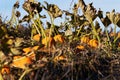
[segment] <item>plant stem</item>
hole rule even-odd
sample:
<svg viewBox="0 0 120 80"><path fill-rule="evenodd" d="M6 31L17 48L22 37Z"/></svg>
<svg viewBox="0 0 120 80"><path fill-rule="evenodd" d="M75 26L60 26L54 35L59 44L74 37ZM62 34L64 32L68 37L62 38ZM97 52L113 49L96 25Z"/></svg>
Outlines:
<svg viewBox="0 0 120 80"><path fill-rule="evenodd" d="M92 20L91 24L93 31L94 36L98 38L97 39L99 43L99 48L100 46L100 38L95 28L93 21Z"/></svg>
<svg viewBox="0 0 120 80"><path fill-rule="evenodd" d="M110 37L109 37L107 29L105 27L105 31L106 33L107 39L109 42L109 45L112 46L112 44L110 40ZM108 43L108 42L107 42L107 43Z"/></svg>
<svg viewBox="0 0 120 80"><path fill-rule="evenodd" d="M28 69L26 70L25 70L18 80L23 80L23 77L28 73L31 71L32 71L32 69Z"/></svg>

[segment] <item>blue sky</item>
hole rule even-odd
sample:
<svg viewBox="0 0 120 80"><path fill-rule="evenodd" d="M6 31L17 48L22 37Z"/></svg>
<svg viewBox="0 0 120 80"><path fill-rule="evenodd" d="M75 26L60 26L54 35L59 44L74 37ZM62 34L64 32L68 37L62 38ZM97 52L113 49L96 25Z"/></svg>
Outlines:
<svg viewBox="0 0 120 80"><path fill-rule="evenodd" d="M97 10L100 8L104 11L104 13L108 11L112 11L114 9L117 11L115 12L120 12L120 7L119 9L120 1L120 0L84 0L86 4L93 2L93 4ZM9 17L6 19L9 19L11 15L12 9L13 4L17 1L15 0L1 0L0 3L0 14L4 19L7 15ZM63 10L70 10L72 7L70 5L72 1L72 6L73 4L78 2L78 0L37 0L40 1L43 5L43 1L47 1L49 3L56 4ZM23 16L24 15L26 14L24 10L22 9L22 5L24 1L25 0L19 0L20 2L20 6L19 10ZM55 22L57 22L61 21L59 20L57 21Z"/></svg>
<svg viewBox="0 0 120 80"><path fill-rule="evenodd" d="M120 12L120 7L119 9L120 1L120 0L101 0L103 1L99 0L84 0L86 3L87 4L91 2L93 2L93 6L94 4L95 8L99 9L100 7L104 12L109 11L113 10L111 9L116 9L116 12ZM0 3L0 14L4 17L12 15L11 14L12 7L13 5L16 1L17 0L1 0ZM70 5L72 1L72 0L38 0L39 1L42 3L43 1L47 1L48 3L52 3L56 4L63 10L70 10L71 6L70 8ZM22 12L23 12L24 15L24 11L22 8L21 10L22 4L24 1L25 0L19 0L20 2L20 9L18 9ZM73 0L74 1L73 3L77 2L79 0Z"/></svg>

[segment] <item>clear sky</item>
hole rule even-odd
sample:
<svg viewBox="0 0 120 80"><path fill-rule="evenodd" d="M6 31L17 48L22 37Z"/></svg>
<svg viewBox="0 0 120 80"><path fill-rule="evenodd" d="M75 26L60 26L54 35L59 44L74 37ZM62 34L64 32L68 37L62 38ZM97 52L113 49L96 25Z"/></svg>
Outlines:
<svg viewBox="0 0 120 80"><path fill-rule="evenodd" d="M117 12L120 12L120 6L119 8L120 2L120 0L83 0L87 3L86 4L93 2L93 6L94 4L95 8L99 9L100 7L104 12L108 11L111 11L112 9L116 9ZM8 16L12 15L11 14L12 7L13 5L16 1L17 0L0 0L0 13L3 17ZM72 5L73 4L79 0L38 0L39 1L42 3L43 1L47 1L48 3L52 3L56 4L63 10L70 10L71 6L70 8L70 5L72 1L73 1ZM23 4L24 0L19 0L20 2L20 6L21 8L22 6L22 2ZM21 9L19 10L23 12L24 15L24 13L23 9L19 8Z"/></svg>
<svg viewBox="0 0 120 80"><path fill-rule="evenodd" d="M120 4L120 0L84 0L86 4L93 2L93 4L97 10L100 8L104 11L104 13L108 11L112 11L114 9L117 11L115 12L120 12L120 6L119 8ZM12 10L12 8L13 4L17 1L15 0L0 0L0 14L4 19L7 15L9 19L10 18ZM47 1L49 3L56 4L63 10L70 10L72 7L70 5L72 1L72 6L73 4L78 2L78 0L37 0L43 4L43 1ZM25 0L19 0L20 2L20 6L19 10L23 16L24 15L26 14L24 10L22 9L22 5L24 1ZM60 21L59 19L58 21Z"/></svg>

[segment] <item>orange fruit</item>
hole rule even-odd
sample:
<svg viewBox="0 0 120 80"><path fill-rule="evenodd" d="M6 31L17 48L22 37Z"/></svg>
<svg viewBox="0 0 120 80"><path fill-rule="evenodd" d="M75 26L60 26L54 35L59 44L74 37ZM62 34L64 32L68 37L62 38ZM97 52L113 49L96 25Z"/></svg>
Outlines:
<svg viewBox="0 0 120 80"><path fill-rule="evenodd" d="M80 50L84 50L86 48L84 46L80 45L79 44L76 48Z"/></svg>
<svg viewBox="0 0 120 80"><path fill-rule="evenodd" d="M111 37L116 36L116 33L112 32L109 34Z"/></svg>
<svg viewBox="0 0 120 80"><path fill-rule="evenodd" d="M26 65L28 65L32 63L31 59L29 57L25 56L14 56L13 59L13 63L12 61L11 66L13 66L19 68L25 69L26 67Z"/></svg>
<svg viewBox="0 0 120 80"><path fill-rule="evenodd" d="M33 36L33 40L39 42L40 40L41 35L37 34Z"/></svg>
<svg viewBox="0 0 120 80"><path fill-rule="evenodd" d="M25 48L23 48L23 53L24 51L26 55L27 54L31 51L31 48L29 47Z"/></svg>
<svg viewBox="0 0 120 80"><path fill-rule="evenodd" d="M118 38L120 38L120 32L118 32L117 35Z"/></svg>
<svg viewBox="0 0 120 80"><path fill-rule="evenodd" d="M36 51L37 49L38 51L39 46L35 46L31 48L33 49L32 50Z"/></svg>
<svg viewBox="0 0 120 80"><path fill-rule="evenodd" d="M65 57L63 56L57 56L54 58L54 62L59 61L65 60Z"/></svg>
<svg viewBox="0 0 120 80"><path fill-rule="evenodd" d="M98 41L95 39L91 39L88 44L91 46L89 47L97 48L98 46Z"/></svg>
<svg viewBox="0 0 120 80"><path fill-rule="evenodd" d="M46 48L47 46L50 47L54 44L54 39L51 37L46 37L42 39L42 43Z"/></svg>
<svg viewBox="0 0 120 80"><path fill-rule="evenodd" d="M88 43L90 39L88 38L90 37L83 36L85 37L81 37L80 41L82 42L80 43Z"/></svg>
<svg viewBox="0 0 120 80"><path fill-rule="evenodd" d="M54 38L55 42L59 42L63 43L64 41L64 39L62 35L58 34L59 35L55 35Z"/></svg>
<svg viewBox="0 0 120 80"><path fill-rule="evenodd" d="M35 60L36 54L33 52L30 53L26 55L26 56L33 60Z"/></svg>
<svg viewBox="0 0 120 80"><path fill-rule="evenodd" d="M1 70L1 73L4 74L10 74L10 68L6 66L7 67L3 67Z"/></svg>

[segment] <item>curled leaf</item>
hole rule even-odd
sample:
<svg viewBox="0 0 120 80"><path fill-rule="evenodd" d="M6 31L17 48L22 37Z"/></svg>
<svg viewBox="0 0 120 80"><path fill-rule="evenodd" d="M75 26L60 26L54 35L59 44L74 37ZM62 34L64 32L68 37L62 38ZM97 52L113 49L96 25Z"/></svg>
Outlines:
<svg viewBox="0 0 120 80"><path fill-rule="evenodd" d="M10 48L10 52L11 51L13 55L17 55L21 54L21 51L17 48Z"/></svg>
<svg viewBox="0 0 120 80"><path fill-rule="evenodd" d="M44 1L46 5L47 6L43 8L48 11L52 16L54 18L61 17L62 15L62 11L61 10L57 5L53 4L49 4L45 1Z"/></svg>
<svg viewBox="0 0 120 80"><path fill-rule="evenodd" d="M105 18L101 18L101 20L105 27L109 26L111 23L110 19L106 16Z"/></svg>

